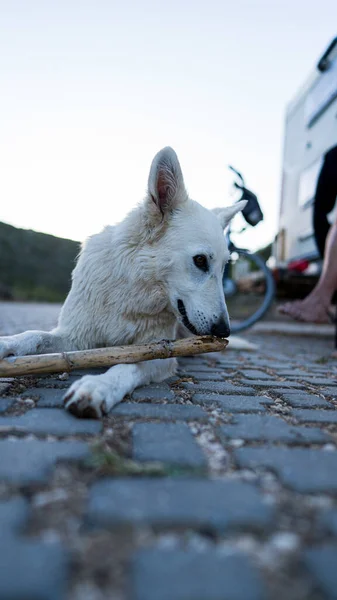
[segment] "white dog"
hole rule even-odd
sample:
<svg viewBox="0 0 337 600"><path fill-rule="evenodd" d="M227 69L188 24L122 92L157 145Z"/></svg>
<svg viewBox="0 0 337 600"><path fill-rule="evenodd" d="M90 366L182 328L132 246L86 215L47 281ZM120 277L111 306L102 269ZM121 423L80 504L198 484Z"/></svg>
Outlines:
<svg viewBox="0 0 337 600"><path fill-rule="evenodd" d="M246 205L244 201L224 209L208 210L188 197L178 159L172 148L164 148L154 158L149 175L148 192L145 200L118 225L106 228L100 233L88 239L83 248L72 276L72 286L61 312L58 325L52 332L28 331L17 335L0 338L0 359L8 356L46 353L142 343L163 339L175 339L179 322L193 334L211 334L227 337L230 332L228 315L223 292L222 279L225 265L229 257L223 232L232 217ZM176 359L165 359L133 364L115 365L102 375L86 375L71 385L65 396L65 408L78 416L99 418L138 386L161 381L173 375L176 369Z"/></svg>

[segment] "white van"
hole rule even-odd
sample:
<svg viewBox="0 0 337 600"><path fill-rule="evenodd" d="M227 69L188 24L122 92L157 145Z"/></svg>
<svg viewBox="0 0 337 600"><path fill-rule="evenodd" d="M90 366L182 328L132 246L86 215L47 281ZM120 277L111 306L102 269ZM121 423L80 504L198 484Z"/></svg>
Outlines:
<svg viewBox="0 0 337 600"><path fill-rule="evenodd" d="M322 165L324 154L333 146L337 145L337 36L327 48L310 77L288 106L286 112L281 199L279 221L279 228L273 248L273 254L277 267L282 267L288 271L300 266L299 271L310 273L319 270L318 264L319 256L315 243L312 222L313 202L317 178Z"/></svg>

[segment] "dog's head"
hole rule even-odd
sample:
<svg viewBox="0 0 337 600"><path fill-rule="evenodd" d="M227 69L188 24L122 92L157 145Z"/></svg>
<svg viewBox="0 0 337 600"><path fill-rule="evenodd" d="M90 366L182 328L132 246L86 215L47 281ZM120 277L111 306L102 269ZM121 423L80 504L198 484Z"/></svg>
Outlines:
<svg viewBox="0 0 337 600"><path fill-rule="evenodd" d="M229 258L229 254L223 231L235 214L243 209L246 202L240 202L230 207L213 211L208 210L189 198L186 190L180 165L175 152L170 148L164 148L154 158L149 175L147 209L151 224L160 231L158 243L156 243L156 260L160 278L163 282L173 311L180 322L193 334L202 335L211 334L226 337L230 334L229 318L225 301L222 282L225 265Z"/></svg>

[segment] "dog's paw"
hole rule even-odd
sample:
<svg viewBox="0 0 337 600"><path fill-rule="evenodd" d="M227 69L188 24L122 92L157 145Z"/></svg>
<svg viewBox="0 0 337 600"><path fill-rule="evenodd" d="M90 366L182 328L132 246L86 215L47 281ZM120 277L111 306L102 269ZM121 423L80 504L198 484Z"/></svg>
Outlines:
<svg viewBox="0 0 337 600"><path fill-rule="evenodd" d="M109 384L96 375L87 375L73 383L67 392L64 397L64 408L74 415L81 418L93 418L98 419L107 413L109 409L114 403L111 398L111 389Z"/></svg>

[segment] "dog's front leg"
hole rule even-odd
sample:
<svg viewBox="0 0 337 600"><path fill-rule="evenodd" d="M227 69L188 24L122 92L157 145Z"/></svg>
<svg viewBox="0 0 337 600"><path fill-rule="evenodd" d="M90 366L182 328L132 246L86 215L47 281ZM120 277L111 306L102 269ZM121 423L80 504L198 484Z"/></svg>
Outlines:
<svg viewBox="0 0 337 600"><path fill-rule="evenodd" d="M79 417L90 418L99 418L108 413L114 405L122 401L125 395L133 392L136 387L154 382L159 382L175 374L177 363L176 359L161 359L134 364L125 364L113 366L105 373L101 375L86 375L71 385L64 398L64 402L65 408L73 414Z"/></svg>
<svg viewBox="0 0 337 600"><path fill-rule="evenodd" d="M56 329L54 331L48 332L32 330L11 336L0 337L0 360L9 356L14 356L40 354L59 352L76 349L71 341L64 332L63 333Z"/></svg>

